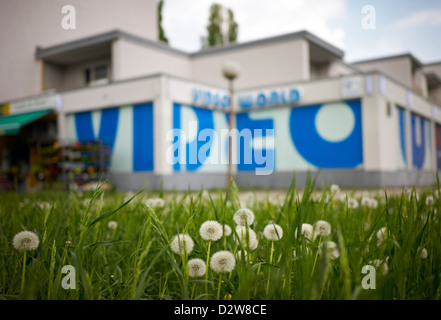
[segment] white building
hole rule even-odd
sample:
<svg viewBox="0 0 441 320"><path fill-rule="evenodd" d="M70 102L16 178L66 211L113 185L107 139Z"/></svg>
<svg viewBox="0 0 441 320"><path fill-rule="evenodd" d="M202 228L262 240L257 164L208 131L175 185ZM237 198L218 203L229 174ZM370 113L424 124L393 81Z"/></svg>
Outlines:
<svg viewBox="0 0 441 320"><path fill-rule="evenodd" d="M3 0L0 12L0 38L3 44L0 65L0 100L4 115L0 120L0 151L3 171L14 164L11 154L22 160L23 171L30 171L39 141L80 142L100 140L111 148L110 179L122 190L141 188L149 180L149 186L184 189L225 185L227 150L226 138L221 133L229 127L227 113L230 103L227 80L222 76L221 69L225 61L233 60L241 66L240 76L234 82L233 108L236 114L236 125L242 137L236 151L235 181L240 185L284 187L290 184L294 171L299 185L305 181L307 172L318 173L317 183L331 182L346 186L381 186L426 185L436 182L436 172L441 166L441 62L425 65L409 54L349 64L344 62L344 52L306 31L254 41L188 53L167 46L157 41L156 0L118 1L71 1L78 17L76 30L64 30L61 26L63 4L55 0ZM179 135L168 139L173 129L179 129ZM177 145L177 140L183 147L170 153ZM27 21L27 25L16 21Z"/></svg>

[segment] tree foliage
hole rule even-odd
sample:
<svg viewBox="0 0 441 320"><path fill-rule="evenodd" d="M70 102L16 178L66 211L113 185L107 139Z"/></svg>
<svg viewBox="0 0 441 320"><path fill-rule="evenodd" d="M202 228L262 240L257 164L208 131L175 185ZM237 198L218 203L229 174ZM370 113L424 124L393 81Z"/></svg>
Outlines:
<svg viewBox="0 0 441 320"><path fill-rule="evenodd" d="M222 46L229 43L235 43L237 39L238 31L238 25L234 18L234 14L232 10L224 8L221 4L215 3L210 6L209 22L207 27L208 37L202 37L202 46L207 47Z"/></svg>
<svg viewBox="0 0 441 320"><path fill-rule="evenodd" d="M165 43L168 44L168 39L165 34L164 30L162 26L162 10L164 2L163 0L159 0L157 8L158 8L158 37L160 41Z"/></svg>

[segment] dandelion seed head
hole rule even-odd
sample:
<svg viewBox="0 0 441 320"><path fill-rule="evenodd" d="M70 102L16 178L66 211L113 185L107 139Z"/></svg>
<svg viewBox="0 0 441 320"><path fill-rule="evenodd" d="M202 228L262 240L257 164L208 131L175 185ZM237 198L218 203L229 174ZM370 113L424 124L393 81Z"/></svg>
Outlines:
<svg viewBox="0 0 441 320"><path fill-rule="evenodd" d="M432 195L428 195L426 198L425 202L427 206L433 205L434 203L434 197Z"/></svg>
<svg viewBox="0 0 441 320"><path fill-rule="evenodd" d="M422 250L421 249L420 258L424 260L425 259L427 258L428 254L427 250L428 249L424 248Z"/></svg>
<svg viewBox="0 0 441 320"><path fill-rule="evenodd" d="M109 221L107 227L112 230L115 230L116 229L118 225L116 221Z"/></svg>
<svg viewBox="0 0 441 320"><path fill-rule="evenodd" d="M241 208L235 212L233 216L233 219L238 226L247 226L245 225L251 226L254 222L255 217L253 211L247 208Z"/></svg>
<svg viewBox="0 0 441 320"><path fill-rule="evenodd" d="M224 235L226 236L230 236L232 234L232 230L230 226L225 224L224 227Z"/></svg>
<svg viewBox="0 0 441 320"><path fill-rule="evenodd" d="M194 242L191 237L186 234L178 234L172 239L171 244L170 243L173 252L180 255L184 255L185 253L190 254L193 249L194 245Z"/></svg>
<svg viewBox="0 0 441 320"><path fill-rule="evenodd" d="M330 188L331 194L335 194L339 192L340 190L340 186L336 184L332 184Z"/></svg>
<svg viewBox="0 0 441 320"><path fill-rule="evenodd" d="M340 256L340 252L339 251L336 243L332 241L325 241L318 247L319 253L320 254L324 253L323 252L323 247L325 247L326 251L332 261L336 259Z"/></svg>
<svg viewBox="0 0 441 320"><path fill-rule="evenodd" d="M374 260L369 262L369 264L373 265L376 269L380 269L381 270L383 275L387 274L388 272L388 267L387 262L388 258L387 256L386 261L385 261L377 259Z"/></svg>
<svg viewBox="0 0 441 320"><path fill-rule="evenodd" d="M273 241L277 241L281 239L283 236L283 231L282 227L276 224L269 223L264 229L263 233L265 237L269 240Z"/></svg>
<svg viewBox="0 0 441 320"><path fill-rule="evenodd" d="M206 272L206 266L205 262L202 259L196 258L188 261L188 272L190 277L192 278L196 278L204 276Z"/></svg>
<svg viewBox="0 0 441 320"><path fill-rule="evenodd" d="M37 201L37 206L40 207L41 210L49 210L51 207L52 206L50 202L43 201L39 201L38 203Z"/></svg>
<svg viewBox="0 0 441 320"><path fill-rule="evenodd" d="M353 209L354 209L358 208L359 204L357 200L358 199L352 198L348 198L348 208Z"/></svg>
<svg viewBox="0 0 441 320"><path fill-rule="evenodd" d="M247 257L248 254L247 251L238 250L236 254L236 258L239 259L243 258L242 257L242 255L245 257Z"/></svg>
<svg viewBox="0 0 441 320"><path fill-rule="evenodd" d="M164 206L165 205L165 201L161 198L149 198L151 199L147 199L145 202L146 205L152 208L159 208Z"/></svg>
<svg viewBox="0 0 441 320"><path fill-rule="evenodd" d="M348 197L349 196L345 193L342 193L339 198L340 201L342 202L346 202Z"/></svg>
<svg viewBox="0 0 441 320"><path fill-rule="evenodd" d="M310 240L312 239L313 235L313 226L309 224L305 223L303 224L302 225L302 235L306 238Z"/></svg>
<svg viewBox="0 0 441 320"><path fill-rule="evenodd" d="M230 272L234 269L236 264L236 260L234 256L231 252L227 251L219 251L215 253L211 256L210 262L210 266L213 271L217 273L226 273Z"/></svg>
<svg viewBox="0 0 441 320"><path fill-rule="evenodd" d="M379 240L383 240L386 234L387 235L386 231L387 233L386 227L383 227L377 231L376 236Z"/></svg>
<svg viewBox="0 0 441 320"><path fill-rule="evenodd" d="M240 226L236 227L236 232L239 238L236 242L241 242L243 247L248 248L252 251L256 249L258 245L258 242L256 233L250 228L244 227L246 226Z"/></svg>
<svg viewBox="0 0 441 320"><path fill-rule="evenodd" d="M39 238L37 234L33 232L29 231L23 231L16 234L13 239L13 245L15 249L21 252L26 251L31 251L36 249L39 245Z"/></svg>
<svg viewBox="0 0 441 320"><path fill-rule="evenodd" d="M329 222L322 220L320 220L316 222L314 230L315 236L328 236L331 232L331 226Z"/></svg>
<svg viewBox="0 0 441 320"><path fill-rule="evenodd" d="M363 197L361 200L361 205L364 206L368 206L368 204L370 200L371 199L367 197Z"/></svg>
<svg viewBox="0 0 441 320"><path fill-rule="evenodd" d="M202 239L209 241L216 241L220 239L222 237L223 233L223 229L222 225L218 222L213 220L208 220L210 221L205 221L201 226L199 230L200 235Z"/></svg>

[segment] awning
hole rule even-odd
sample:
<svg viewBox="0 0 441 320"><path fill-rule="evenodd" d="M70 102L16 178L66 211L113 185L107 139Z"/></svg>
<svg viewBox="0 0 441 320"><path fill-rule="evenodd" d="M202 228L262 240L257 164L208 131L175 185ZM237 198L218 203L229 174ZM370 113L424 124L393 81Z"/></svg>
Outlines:
<svg viewBox="0 0 441 320"><path fill-rule="evenodd" d="M27 113L12 115L0 117L0 136L5 135L11 135L18 134L21 127L22 127L48 114L53 112L53 110L41 110Z"/></svg>

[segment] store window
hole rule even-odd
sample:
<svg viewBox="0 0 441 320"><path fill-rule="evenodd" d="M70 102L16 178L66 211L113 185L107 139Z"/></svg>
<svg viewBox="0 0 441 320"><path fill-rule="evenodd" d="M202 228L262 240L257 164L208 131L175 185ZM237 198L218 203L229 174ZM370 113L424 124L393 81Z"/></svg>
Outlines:
<svg viewBox="0 0 441 320"><path fill-rule="evenodd" d="M85 69L84 70L84 77L86 85L90 85L103 84L108 83L109 79L109 68L108 64L97 64L99 65L92 66Z"/></svg>

